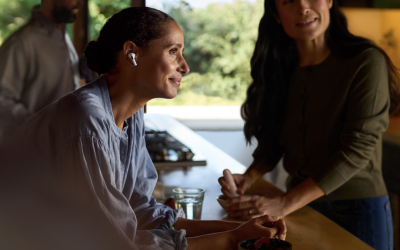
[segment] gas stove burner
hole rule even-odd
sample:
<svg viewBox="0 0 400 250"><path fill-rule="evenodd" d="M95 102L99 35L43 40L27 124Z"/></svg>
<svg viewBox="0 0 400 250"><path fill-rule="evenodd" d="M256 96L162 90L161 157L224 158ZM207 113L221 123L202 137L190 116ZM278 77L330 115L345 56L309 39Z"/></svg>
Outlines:
<svg viewBox="0 0 400 250"><path fill-rule="evenodd" d="M194 153L186 146L172 136L166 131L146 131L145 138L146 142L146 146L150 156L153 162L174 162L193 161Z"/></svg>

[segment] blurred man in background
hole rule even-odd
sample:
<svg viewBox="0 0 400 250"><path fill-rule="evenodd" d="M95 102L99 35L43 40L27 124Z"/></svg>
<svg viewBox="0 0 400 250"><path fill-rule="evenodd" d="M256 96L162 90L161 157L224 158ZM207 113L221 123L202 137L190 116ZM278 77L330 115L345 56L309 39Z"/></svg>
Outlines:
<svg viewBox="0 0 400 250"><path fill-rule="evenodd" d="M31 18L27 23L8 38L0 48L0 143L4 141L7 135L12 132L32 115L64 95L80 87L79 58L69 37L65 30L65 24L74 22L79 8L85 0L42 0L41 5L33 8Z"/></svg>

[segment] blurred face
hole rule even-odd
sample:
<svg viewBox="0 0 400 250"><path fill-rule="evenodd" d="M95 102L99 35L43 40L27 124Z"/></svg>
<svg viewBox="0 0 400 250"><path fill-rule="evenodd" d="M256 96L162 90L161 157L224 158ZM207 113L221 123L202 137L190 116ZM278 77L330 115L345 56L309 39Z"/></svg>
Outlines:
<svg viewBox="0 0 400 250"><path fill-rule="evenodd" d="M54 19L59 23L70 23L75 21L79 9L83 4L83 0L54 0L54 4L52 12Z"/></svg>
<svg viewBox="0 0 400 250"><path fill-rule="evenodd" d="M184 36L179 26L174 22L170 22L164 25L164 37L150 41L147 48L143 52L139 54L138 61L138 75L146 88L148 93L151 93L151 98L173 98L177 95L177 91L180 85L182 79L182 75L189 73L189 68L183 56L184 44Z"/></svg>
<svg viewBox="0 0 400 250"><path fill-rule="evenodd" d="M310 41L319 37L323 37L330 23L330 15L329 11L332 6L333 0L275 0L277 11L277 17L276 15L277 22L281 23L286 34L297 41Z"/></svg>

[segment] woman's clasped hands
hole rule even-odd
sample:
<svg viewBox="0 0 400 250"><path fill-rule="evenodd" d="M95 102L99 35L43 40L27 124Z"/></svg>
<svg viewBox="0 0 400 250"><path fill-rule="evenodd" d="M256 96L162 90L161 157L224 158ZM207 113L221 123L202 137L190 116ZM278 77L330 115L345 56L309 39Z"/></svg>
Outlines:
<svg viewBox="0 0 400 250"><path fill-rule="evenodd" d="M262 215L267 215L282 217L286 215L285 208L285 196L281 195L274 198L268 198L263 196L251 194L251 195L245 193L250 187L254 181L250 176L243 174L232 174L233 178L237 186L237 194L240 196L233 197L230 193L230 188L231 188L224 178L225 177L220 177L218 181L222 187L221 190L224 195L229 198L225 202L230 205L224 210L229 214L230 217L246 220L249 220L253 218L258 217Z"/></svg>
<svg viewBox="0 0 400 250"><path fill-rule="evenodd" d="M238 227L237 229L233 230L233 238L243 240L261 237L267 237L272 238L277 237L282 240L285 240L287 232L287 228L284 220L283 220L276 216L265 215L260 217L254 218Z"/></svg>

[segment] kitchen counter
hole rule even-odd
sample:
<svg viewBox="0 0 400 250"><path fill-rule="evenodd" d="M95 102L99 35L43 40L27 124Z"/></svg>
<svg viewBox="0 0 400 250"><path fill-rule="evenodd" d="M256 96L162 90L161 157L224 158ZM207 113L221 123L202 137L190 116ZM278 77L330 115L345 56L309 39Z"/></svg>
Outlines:
<svg viewBox="0 0 400 250"><path fill-rule="evenodd" d="M145 122L155 124L159 129L163 129L167 131L176 138L191 148L194 153L198 152L206 157L208 165L204 167L193 167L186 170L173 170L160 173L159 180L166 186L198 187L206 189L202 215L202 220L230 220L225 212L216 201L216 197L221 194L220 187L218 179L222 174L223 169L228 168L234 173L242 173L247 169L228 155L185 126L169 116L165 115L145 114ZM305 207L284 218L288 227L288 234L286 240L290 242L295 250L332 250L336 249L347 250L361 249L366 250L373 250L369 246L321 214L308 207ZM261 179L254 184L250 190L269 197L279 195L283 192L264 180Z"/></svg>

